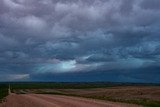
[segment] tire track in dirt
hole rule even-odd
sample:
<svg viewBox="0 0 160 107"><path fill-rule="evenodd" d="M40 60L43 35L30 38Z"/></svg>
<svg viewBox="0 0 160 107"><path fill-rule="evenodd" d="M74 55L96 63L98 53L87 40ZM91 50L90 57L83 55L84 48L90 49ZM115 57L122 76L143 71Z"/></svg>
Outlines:
<svg viewBox="0 0 160 107"><path fill-rule="evenodd" d="M11 94L6 98L7 100L7 102L3 104L5 106L0 105L0 107L143 107L141 106L140 106L132 104L118 103L106 101L95 100L93 99L81 98L68 96L54 95L35 94L27 94L19 95L15 94Z"/></svg>

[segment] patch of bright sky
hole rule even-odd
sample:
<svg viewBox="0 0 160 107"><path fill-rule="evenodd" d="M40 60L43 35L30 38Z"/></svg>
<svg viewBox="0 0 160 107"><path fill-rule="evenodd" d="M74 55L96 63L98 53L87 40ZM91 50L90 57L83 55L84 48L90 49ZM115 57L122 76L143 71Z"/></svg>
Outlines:
<svg viewBox="0 0 160 107"><path fill-rule="evenodd" d="M38 67L37 72L40 73L52 72L53 73L62 73L72 71L75 67L76 69L76 61L74 60L71 60L67 61L62 61L58 63L52 63L40 64Z"/></svg>

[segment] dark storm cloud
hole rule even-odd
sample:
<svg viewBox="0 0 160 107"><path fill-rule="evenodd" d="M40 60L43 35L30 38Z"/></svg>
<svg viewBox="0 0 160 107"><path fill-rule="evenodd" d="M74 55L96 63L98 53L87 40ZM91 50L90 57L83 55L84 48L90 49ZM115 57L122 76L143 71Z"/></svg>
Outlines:
<svg viewBox="0 0 160 107"><path fill-rule="evenodd" d="M149 0L146 0L142 2L141 5L144 9L160 9L160 5L159 7L160 4L160 1L158 0L151 0L153 1Z"/></svg>
<svg viewBox="0 0 160 107"><path fill-rule="evenodd" d="M160 80L156 77L159 75L160 59L160 16L159 7L160 3L159 0L80 0L7 0L1 0L0 3L0 75L1 81L6 79L7 80L37 80L52 80L63 81L67 80L76 81L80 81L83 79L89 81L98 80L115 81L148 82L159 82ZM153 79L155 80L149 79L151 74ZM70 78L74 76L76 78ZM113 78L117 76L114 80Z"/></svg>

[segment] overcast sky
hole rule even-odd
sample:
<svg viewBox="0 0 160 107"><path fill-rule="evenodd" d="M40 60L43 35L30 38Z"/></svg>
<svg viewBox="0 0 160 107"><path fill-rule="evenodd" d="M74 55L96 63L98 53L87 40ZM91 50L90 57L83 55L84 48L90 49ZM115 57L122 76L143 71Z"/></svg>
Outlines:
<svg viewBox="0 0 160 107"><path fill-rule="evenodd" d="M160 0L0 0L0 81L102 81L125 82L155 82L160 83Z"/></svg>

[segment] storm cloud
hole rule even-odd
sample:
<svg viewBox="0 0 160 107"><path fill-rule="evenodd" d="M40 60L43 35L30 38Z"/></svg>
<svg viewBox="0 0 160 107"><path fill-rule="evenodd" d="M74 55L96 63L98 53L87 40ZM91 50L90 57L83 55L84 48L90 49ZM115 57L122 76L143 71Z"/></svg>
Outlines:
<svg viewBox="0 0 160 107"><path fill-rule="evenodd" d="M137 82L160 82L160 4L160 0L1 0L0 3L0 81L56 81L102 81Z"/></svg>

